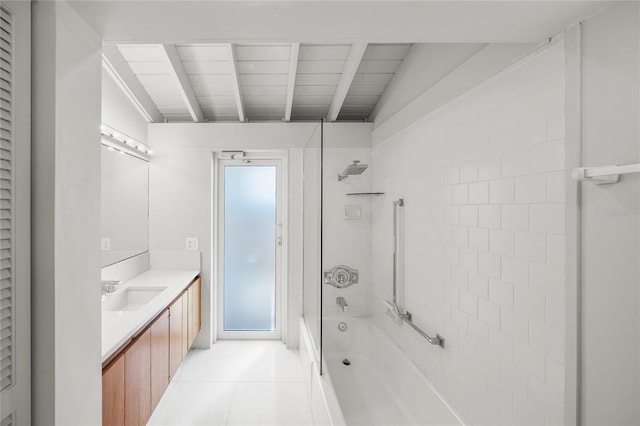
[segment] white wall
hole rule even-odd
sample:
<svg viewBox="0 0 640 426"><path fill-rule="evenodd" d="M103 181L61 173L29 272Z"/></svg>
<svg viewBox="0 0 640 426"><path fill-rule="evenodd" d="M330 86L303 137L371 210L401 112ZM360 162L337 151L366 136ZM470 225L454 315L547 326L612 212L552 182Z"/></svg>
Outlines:
<svg viewBox="0 0 640 426"><path fill-rule="evenodd" d="M111 75L102 67L101 91L102 95L102 123L116 130L121 133L144 143L147 143L147 122L143 118L138 110L127 96L123 92Z"/></svg>
<svg viewBox="0 0 640 426"><path fill-rule="evenodd" d="M375 122L374 143L383 141L423 118L427 114L433 112L482 83L492 76L534 51L539 44L502 43L493 43L484 46L475 52L472 46L467 45L457 48L450 47L442 49L420 49L414 56L414 52L410 52L408 63L404 64L391 82L388 90L381 98L381 103L374 111ZM431 66L429 59L441 62L438 67ZM430 68L429 73L423 70L426 65Z"/></svg>
<svg viewBox="0 0 640 426"><path fill-rule="evenodd" d="M33 424L99 424L101 420L101 344L100 265L99 241L100 237L100 108L101 40L65 2L34 2L33 7L33 53L32 216L32 310Z"/></svg>
<svg viewBox="0 0 640 426"><path fill-rule="evenodd" d="M370 249L370 225L372 196L347 196L346 193L371 192L371 169L340 182L337 178L352 161L358 160L371 166L371 149L366 132L359 138L355 138L337 148L330 137L325 138L321 169L320 132L316 131L303 153L304 244L303 248L304 276L304 315L317 356L319 352L320 338L320 317L369 316L372 289ZM322 272L338 265L345 265L358 270L360 278L358 283L342 289L323 283ZM357 219L344 218L344 208L360 207L361 217ZM343 296L349 305L344 313L336 304L336 298ZM323 178L322 197L322 225L320 215L320 198L321 182ZM321 224L322 228L322 265L320 265L320 252ZM324 299L322 309L320 305L320 290Z"/></svg>
<svg viewBox="0 0 640 426"><path fill-rule="evenodd" d="M320 143L315 144L315 138L310 143L303 151L303 252L303 316L310 333L310 349L314 349L315 359L319 359L321 319L320 293L322 289L321 252L321 158Z"/></svg>
<svg viewBox="0 0 640 426"><path fill-rule="evenodd" d="M212 205L214 193L212 174L213 151L240 149L257 151L284 150L288 152L289 182L289 243L288 276L289 282L288 305L289 346L298 347L298 320L302 312L302 194L302 150L318 130L318 123L230 123L184 124L149 124L148 140L154 152L150 167L150 251L184 251L186 237L198 237L202 260L203 294L203 313L203 329L196 343L200 347L209 347L214 334L213 308L212 261L213 252L212 229ZM363 147L370 146L371 124L337 123L325 125L325 139L329 145Z"/></svg>
<svg viewBox="0 0 640 426"><path fill-rule="evenodd" d="M150 124L148 128L148 140L156 146L182 147L195 148L209 148L213 146L220 149L272 150L296 148L304 148L310 142L319 144L319 133L320 123L310 122L298 122L276 123L214 123L202 124L184 123ZM373 123L325 123L324 130L325 147L369 147L371 143L370 134L373 127Z"/></svg>
<svg viewBox="0 0 640 426"><path fill-rule="evenodd" d="M582 388L581 409L582 425L613 424L640 424L640 265L640 175L625 175L619 184L601 186L590 183L580 184L581 201L580 212L582 224L581 281L581 334ZM613 6L583 23L582 55L582 166L640 163L639 105L640 93L640 8L636 1Z"/></svg>
<svg viewBox="0 0 640 426"><path fill-rule="evenodd" d="M324 181L323 220L323 271L339 265L344 265L359 270L359 282L348 287L340 289L323 283L323 317L360 316L370 316L370 304L372 288L370 249L371 245L370 226L373 196L347 196L346 193L371 192L371 167L360 175L350 176L342 182L338 181L338 175L354 160L358 160L365 164L371 165L371 148L328 148L324 150L323 177ZM359 207L361 211L361 219L348 219L344 217L345 206ZM343 312L336 304L336 298L342 296L348 304L347 312Z"/></svg>
<svg viewBox="0 0 640 426"><path fill-rule="evenodd" d="M374 132L372 188L386 192L384 201L372 209L372 276L375 282L372 309L374 320L385 329L470 424L559 424L563 422L564 365L564 202L564 105L565 67L564 43L560 42L519 63L430 114L427 108L418 123L391 134ZM430 334L440 333L445 339L445 349L430 345L407 326L397 326L384 317L382 302L391 298L392 266L392 200L404 197L404 303L418 325Z"/></svg>

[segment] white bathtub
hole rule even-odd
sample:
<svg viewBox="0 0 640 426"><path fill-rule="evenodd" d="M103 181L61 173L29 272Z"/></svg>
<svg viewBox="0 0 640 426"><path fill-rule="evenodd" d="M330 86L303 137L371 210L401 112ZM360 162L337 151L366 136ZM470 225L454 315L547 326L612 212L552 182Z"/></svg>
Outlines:
<svg viewBox="0 0 640 426"><path fill-rule="evenodd" d="M325 390L326 396L335 392L342 413L338 416L330 414L330 418L343 418L346 425L458 425L463 424L450 407L438 394L423 374L386 335L367 319L355 318L332 318L323 320L323 345L325 372L330 377L324 383L333 386L333 390ZM340 331L337 326L341 322L347 323L347 331ZM344 359L350 360L350 366L343 363ZM328 404L330 413L332 404Z"/></svg>

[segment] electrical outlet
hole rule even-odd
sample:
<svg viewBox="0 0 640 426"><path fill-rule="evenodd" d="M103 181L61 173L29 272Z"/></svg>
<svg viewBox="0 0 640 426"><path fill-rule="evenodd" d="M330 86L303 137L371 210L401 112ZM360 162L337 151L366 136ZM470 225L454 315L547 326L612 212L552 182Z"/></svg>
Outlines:
<svg viewBox="0 0 640 426"><path fill-rule="evenodd" d="M197 251L198 249L199 244L198 239L197 237L187 237L186 240L186 250L191 251Z"/></svg>
<svg viewBox="0 0 640 426"><path fill-rule="evenodd" d="M111 249L111 239L109 238L102 238L101 241L101 251L110 251Z"/></svg>

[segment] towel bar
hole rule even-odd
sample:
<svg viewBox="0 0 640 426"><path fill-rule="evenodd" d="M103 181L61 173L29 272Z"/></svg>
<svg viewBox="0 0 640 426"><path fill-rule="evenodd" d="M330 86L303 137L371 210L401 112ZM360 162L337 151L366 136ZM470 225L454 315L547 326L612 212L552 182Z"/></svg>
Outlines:
<svg viewBox="0 0 640 426"><path fill-rule="evenodd" d="M610 165L598 167L585 167L575 168L572 172L572 179L580 181L592 181L597 184L608 184L617 183L620 179L620 175L640 172L640 164L630 164L626 165Z"/></svg>

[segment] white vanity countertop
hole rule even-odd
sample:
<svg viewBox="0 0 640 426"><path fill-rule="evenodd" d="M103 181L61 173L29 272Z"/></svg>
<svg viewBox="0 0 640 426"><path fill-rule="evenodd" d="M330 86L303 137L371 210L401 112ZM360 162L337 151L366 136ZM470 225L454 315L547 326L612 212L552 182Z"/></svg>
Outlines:
<svg viewBox="0 0 640 426"><path fill-rule="evenodd" d="M139 309L128 311L102 311L102 363L106 360L140 331L148 323L165 308L201 273L197 270L149 270L125 282L112 294L106 297L112 297L125 290L129 287L167 287L161 293Z"/></svg>

